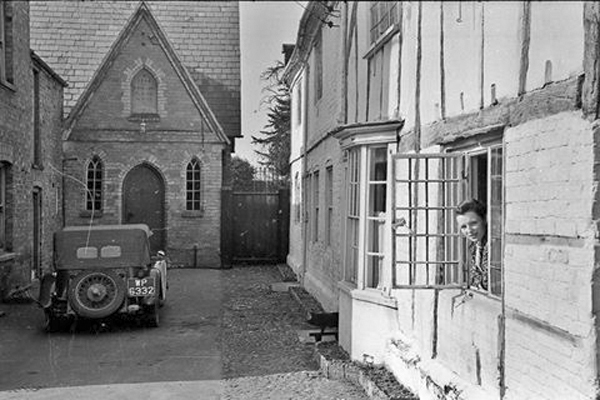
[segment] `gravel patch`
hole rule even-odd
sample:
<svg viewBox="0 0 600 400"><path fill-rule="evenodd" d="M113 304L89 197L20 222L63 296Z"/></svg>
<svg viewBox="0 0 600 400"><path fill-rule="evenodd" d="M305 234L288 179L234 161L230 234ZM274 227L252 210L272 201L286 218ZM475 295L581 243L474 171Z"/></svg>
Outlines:
<svg viewBox="0 0 600 400"><path fill-rule="evenodd" d="M313 356L314 352L313 345L300 343L296 330L313 328L304 319L301 307L293 299L288 292L276 292L271 290L270 285L281 280L281 276L275 266L243 266L223 271L224 298L222 308L220 344L223 363L223 378L265 375L312 370L316 371L319 367Z"/></svg>
<svg viewBox="0 0 600 400"><path fill-rule="evenodd" d="M223 400L255 400L260 399L287 400L363 400L368 399L362 390L354 386L337 381L327 379L317 372L313 371L303 371L291 373L231 379L225 381Z"/></svg>

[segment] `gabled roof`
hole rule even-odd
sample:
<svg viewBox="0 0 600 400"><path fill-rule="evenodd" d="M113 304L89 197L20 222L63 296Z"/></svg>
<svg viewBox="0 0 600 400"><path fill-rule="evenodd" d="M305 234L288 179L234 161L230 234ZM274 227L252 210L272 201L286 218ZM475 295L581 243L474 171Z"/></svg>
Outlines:
<svg viewBox="0 0 600 400"><path fill-rule="evenodd" d="M220 140L230 143L222 128L191 77L161 29L145 2L141 1L137 10L131 17L108 52L75 104L68 117L65 128L69 132L85 108L94 92L99 87L114 61L137 27L142 20L146 21L156 36L159 44L167 56L171 64L190 96L195 105L207 123Z"/></svg>
<svg viewBox="0 0 600 400"><path fill-rule="evenodd" d="M144 1L174 51L192 79L198 87L228 136L240 136L240 53L239 30L239 3L226 1ZM69 114L125 27L139 7L141 1L113 0L92 1L54 0L49 1L37 0L30 2L30 46L48 65L69 84L64 91L64 105L65 115Z"/></svg>

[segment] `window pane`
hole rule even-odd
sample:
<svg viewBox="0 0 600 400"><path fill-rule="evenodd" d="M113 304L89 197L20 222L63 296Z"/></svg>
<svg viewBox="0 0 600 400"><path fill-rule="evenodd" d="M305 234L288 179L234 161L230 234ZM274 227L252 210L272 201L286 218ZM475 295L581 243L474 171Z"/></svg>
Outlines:
<svg viewBox="0 0 600 400"><path fill-rule="evenodd" d="M367 257L367 267L366 286L369 287L374 288L378 286L380 278L380 272L382 265L382 258L376 255L372 255Z"/></svg>
<svg viewBox="0 0 600 400"><path fill-rule="evenodd" d="M383 253L384 249L383 243L384 237L384 228L385 220L368 220L368 244L367 251L375 253Z"/></svg>

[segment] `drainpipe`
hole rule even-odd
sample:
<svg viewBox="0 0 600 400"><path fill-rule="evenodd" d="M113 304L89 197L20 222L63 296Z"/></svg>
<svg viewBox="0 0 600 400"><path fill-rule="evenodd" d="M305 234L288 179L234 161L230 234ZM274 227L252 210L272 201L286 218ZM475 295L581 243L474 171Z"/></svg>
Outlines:
<svg viewBox="0 0 600 400"><path fill-rule="evenodd" d="M308 103L306 94L307 76L305 73L302 83L302 90L303 98L301 99L303 111L302 116L302 173L303 179L301 187L302 191L303 207L302 219L303 223L303 241L302 270L300 283L303 288L305 285L305 276L307 268L308 254L308 222L306 217L307 209L306 209L309 193L306 193L307 186L306 181L308 169L307 160L307 147L308 133L307 124L308 120L307 116L308 112Z"/></svg>

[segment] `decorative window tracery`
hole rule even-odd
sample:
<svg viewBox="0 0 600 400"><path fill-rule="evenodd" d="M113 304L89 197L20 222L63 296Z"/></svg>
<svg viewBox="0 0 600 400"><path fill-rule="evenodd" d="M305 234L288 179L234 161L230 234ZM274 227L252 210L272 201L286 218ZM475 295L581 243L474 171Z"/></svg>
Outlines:
<svg viewBox="0 0 600 400"><path fill-rule="evenodd" d="M88 164L87 169L86 211L102 211L102 192L103 170L103 166L102 162L98 156L94 156Z"/></svg>
<svg viewBox="0 0 600 400"><path fill-rule="evenodd" d="M194 159L188 163L186 170L186 210L191 211L202 211L201 180L201 163L196 159Z"/></svg>

